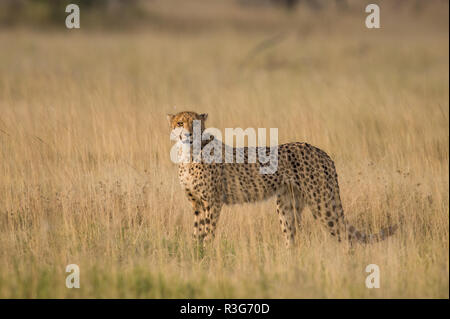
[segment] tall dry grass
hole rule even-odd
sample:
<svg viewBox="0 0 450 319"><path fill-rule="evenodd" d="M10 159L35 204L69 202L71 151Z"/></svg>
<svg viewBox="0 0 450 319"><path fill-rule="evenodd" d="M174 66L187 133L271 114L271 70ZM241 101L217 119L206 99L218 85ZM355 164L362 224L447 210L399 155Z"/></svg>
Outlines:
<svg viewBox="0 0 450 319"><path fill-rule="evenodd" d="M214 11L218 22L208 18L206 26L189 24L184 28L184 21L128 33L114 32L8 30L0 32L0 270L0 297L51 298L92 297L166 297L371 298L403 297L448 298L449 280L449 144L448 4L419 15L387 9L382 12L382 30L364 29L364 14L309 13L302 10L287 16L285 12L261 8L261 17L251 9L237 10L234 6ZM168 158L171 145L165 114L187 109L209 113L210 127L278 127L281 142L306 141L328 152L336 162L346 218L364 230L375 231L386 224L399 223L399 233L383 243L350 249L338 243L305 210L295 249L286 252L273 202L223 208L215 243L201 251L191 243L192 211L178 183L175 166ZM81 289L65 288L65 265L77 263L81 270ZM366 289L367 264L378 264L381 271L381 289ZM281 32L284 40L260 52L251 51L259 42ZM225 24L233 16L233 26Z"/></svg>

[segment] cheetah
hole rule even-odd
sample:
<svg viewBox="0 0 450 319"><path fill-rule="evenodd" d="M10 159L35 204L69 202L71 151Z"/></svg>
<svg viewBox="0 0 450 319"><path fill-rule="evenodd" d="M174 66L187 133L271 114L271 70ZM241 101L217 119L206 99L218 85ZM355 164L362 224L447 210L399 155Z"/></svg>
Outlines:
<svg viewBox="0 0 450 319"><path fill-rule="evenodd" d="M212 135L209 139L201 142L200 153L206 149L206 143L219 143L222 149L231 148L234 156L238 153L244 154L244 163L227 163L223 161L224 151L221 160L207 163L202 160L179 163L178 173L180 181L193 208L194 216L194 238L204 243L213 239L223 205L257 202L275 197L280 226L286 241L286 247L293 247L297 228L300 224L301 214L305 207L309 207L314 218L322 223L332 236L336 237L338 241L348 240L351 244L355 242L364 243L378 242L393 234L398 229L396 225L387 227L375 234L364 234L346 221L340 197L338 179L334 163L324 151L307 143L297 142L277 145L278 165L277 170L271 174L260 174L260 161L248 162L249 147L236 148L226 145ZM167 114L172 136L175 134L175 139L192 147L192 140L194 120L200 121L202 134L205 129L206 114L185 111L173 115ZM268 146L265 151L270 152Z"/></svg>

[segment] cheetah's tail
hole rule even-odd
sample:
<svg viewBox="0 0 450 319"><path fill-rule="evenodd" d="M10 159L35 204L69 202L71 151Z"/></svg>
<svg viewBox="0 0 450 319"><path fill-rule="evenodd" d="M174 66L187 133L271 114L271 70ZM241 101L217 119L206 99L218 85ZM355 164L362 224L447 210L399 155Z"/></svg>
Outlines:
<svg viewBox="0 0 450 319"><path fill-rule="evenodd" d="M394 234L398 228L397 224L381 229L379 233L373 234L366 234L357 230L350 224L346 223L347 234L349 242L358 242L366 244L374 243L375 242L379 242Z"/></svg>

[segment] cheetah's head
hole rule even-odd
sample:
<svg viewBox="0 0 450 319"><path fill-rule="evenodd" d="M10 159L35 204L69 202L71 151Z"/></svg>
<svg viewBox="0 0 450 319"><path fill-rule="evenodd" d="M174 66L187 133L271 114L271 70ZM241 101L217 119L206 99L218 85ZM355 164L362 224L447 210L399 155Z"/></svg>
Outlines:
<svg viewBox="0 0 450 319"><path fill-rule="evenodd" d="M167 117L169 124L171 132L171 139L174 140L180 141L184 143L191 143L194 131L194 124L200 124L200 134L202 134L205 128L205 122L208 116L206 113L202 114L199 114L195 112L183 111L185 112L180 112L174 115L168 113ZM200 122L193 122L198 121Z"/></svg>

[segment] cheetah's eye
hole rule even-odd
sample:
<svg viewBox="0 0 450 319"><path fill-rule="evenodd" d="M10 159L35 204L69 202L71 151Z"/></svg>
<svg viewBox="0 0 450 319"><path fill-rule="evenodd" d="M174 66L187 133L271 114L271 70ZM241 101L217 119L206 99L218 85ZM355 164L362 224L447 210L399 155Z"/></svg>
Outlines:
<svg viewBox="0 0 450 319"><path fill-rule="evenodd" d="M182 127L183 126L183 122L178 122L177 125L178 127Z"/></svg>

